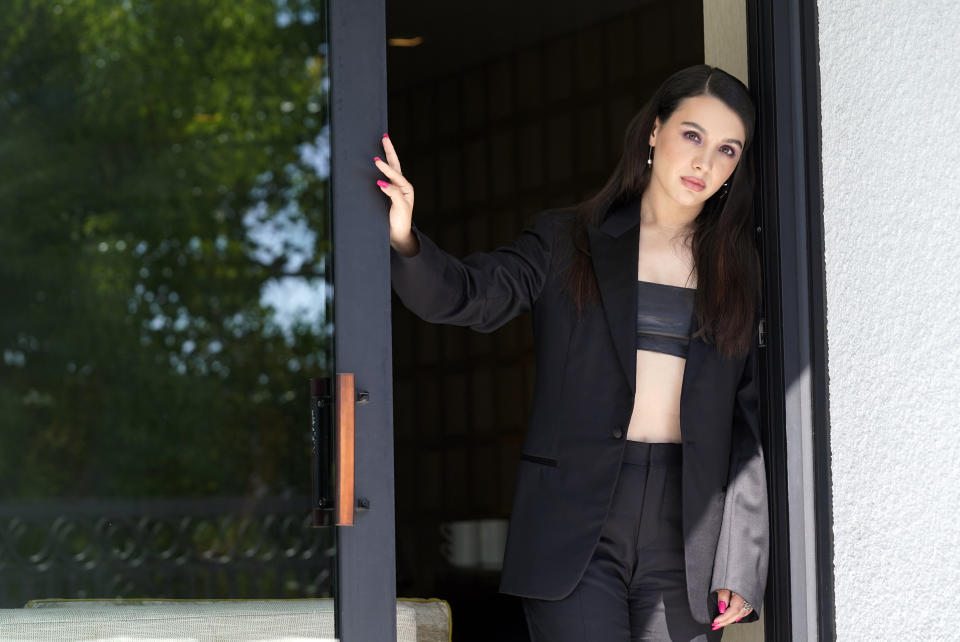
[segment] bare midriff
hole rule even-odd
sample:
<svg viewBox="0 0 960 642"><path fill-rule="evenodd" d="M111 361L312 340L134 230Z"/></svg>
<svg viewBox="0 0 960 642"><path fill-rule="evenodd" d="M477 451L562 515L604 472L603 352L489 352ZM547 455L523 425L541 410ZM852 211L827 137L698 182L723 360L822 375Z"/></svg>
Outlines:
<svg viewBox="0 0 960 642"><path fill-rule="evenodd" d="M684 358L664 353L646 350L637 350L635 401L627 433L627 440L650 442L671 442L678 443L682 442L679 414L682 381L686 362Z"/></svg>
<svg viewBox="0 0 960 642"><path fill-rule="evenodd" d="M642 349L636 351L636 387L635 400L626 438L630 440L659 443L664 442L682 443L679 415L682 383L686 362L685 358L660 352ZM646 281L696 289L697 281L689 239L677 242L674 231L641 224L637 278Z"/></svg>

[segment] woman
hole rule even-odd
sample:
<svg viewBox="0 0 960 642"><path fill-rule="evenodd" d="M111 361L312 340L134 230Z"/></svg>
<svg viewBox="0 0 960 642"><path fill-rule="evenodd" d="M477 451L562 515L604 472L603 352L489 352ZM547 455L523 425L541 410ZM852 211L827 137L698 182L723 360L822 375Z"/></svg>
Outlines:
<svg viewBox="0 0 960 642"><path fill-rule="evenodd" d="M377 183L390 200L392 284L405 305L425 320L492 331L525 310L532 310L537 361L534 398L518 471L500 591L521 596L532 640L719 640L727 624L757 620L765 587L768 556L768 521L765 473L759 426L756 375L760 274L752 223L753 174L749 151L754 132L754 107L745 85L720 69L698 64L670 76L627 127L623 154L611 178L597 196L575 207L544 212L511 246L457 260L412 226L413 192L387 135L382 138L387 160L374 160L388 180Z"/></svg>

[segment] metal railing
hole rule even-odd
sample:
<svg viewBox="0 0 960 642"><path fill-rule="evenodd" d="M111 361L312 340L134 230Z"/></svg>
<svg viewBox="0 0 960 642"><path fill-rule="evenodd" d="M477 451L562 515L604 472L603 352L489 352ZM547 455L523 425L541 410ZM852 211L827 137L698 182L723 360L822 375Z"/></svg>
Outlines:
<svg viewBox="0 0 960 642"><path fill-rule="evenodd" d="M257 498L74 500L0 501L0 608L17 608L33 598L265 598L330 597L333 593L333 572L336 560L333 528L312 529L308 497L267 497Z"/></svg>

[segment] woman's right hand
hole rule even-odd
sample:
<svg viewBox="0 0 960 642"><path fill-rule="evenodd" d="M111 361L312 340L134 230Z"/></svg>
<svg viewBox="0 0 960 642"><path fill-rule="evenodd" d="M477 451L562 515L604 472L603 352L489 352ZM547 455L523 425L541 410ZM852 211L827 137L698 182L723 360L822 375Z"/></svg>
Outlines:
<svg viewBox="0 0 960 642"><path fill-rule="evenodd" d="M419 245L416 237L412 232L412 213L414 201L414 190L412 185L403 177L399 160L392 143L385 133L382 138L386 161L375 156L375 164L390 181L378 180L377 184L381 189L391 200L391 207L389 213L390 239L391 246L401 254L408 257L416 255L419 251Z"/></svg>

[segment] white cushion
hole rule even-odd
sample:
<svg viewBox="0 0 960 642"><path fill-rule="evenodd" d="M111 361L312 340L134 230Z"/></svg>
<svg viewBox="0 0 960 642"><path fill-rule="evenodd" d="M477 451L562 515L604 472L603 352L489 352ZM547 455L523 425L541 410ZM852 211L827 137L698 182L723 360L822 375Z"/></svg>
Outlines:
<svg viewBox="0 0 960 642"><path fill-rule="evenodd" d="M334 615L332 599L303 600L178 601L156 600L141 600L134 604L101 600L80 601L70 600L36 601L30 604L32 608L0 610L0 640L14 642L61 642L65 640L88 642L154 641L173 642L211 642L225 640L247 642L334 642ZM415 609L403 604L397 604L397 642L417 642Z"/></svg>

